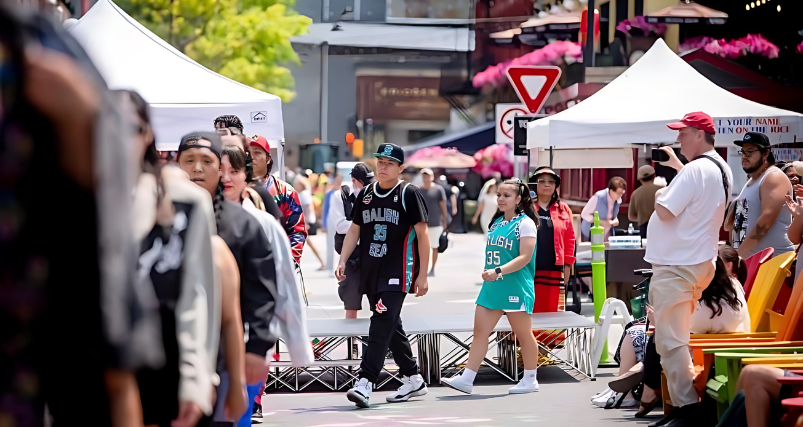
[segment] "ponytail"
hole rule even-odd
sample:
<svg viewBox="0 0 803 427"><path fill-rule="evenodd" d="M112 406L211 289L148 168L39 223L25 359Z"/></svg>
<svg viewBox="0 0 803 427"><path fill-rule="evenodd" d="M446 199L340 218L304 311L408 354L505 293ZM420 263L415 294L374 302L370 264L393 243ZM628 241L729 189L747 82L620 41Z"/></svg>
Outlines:
<svg viewBox="0 0 803 427"><path fill-rule="evenodd" d="M516 208L516 213L519 214L523 213L534 221L537 228L539 222L533 207L533 203L528 186L520 180L516 178L512 178L497 184L498 188L502 185L511 185L516 187L518 196L521 198L519 203ZM492 218L488 226L489 230L497 219L505 215L498 209Z"/></svg>

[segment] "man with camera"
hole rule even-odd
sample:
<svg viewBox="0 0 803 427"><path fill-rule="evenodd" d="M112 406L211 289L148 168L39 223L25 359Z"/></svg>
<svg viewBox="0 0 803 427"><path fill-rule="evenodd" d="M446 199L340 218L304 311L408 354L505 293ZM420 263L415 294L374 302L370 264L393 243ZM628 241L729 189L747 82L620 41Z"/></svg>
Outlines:
<svg viewBox="0 0 803 427"><path fill-rule="evenodd" d="M690 320L697 301L714 276L715 268L714 262L718 255L718 236L729 199L733 180L731 171L726 162L714 149L714 137L715 131L713 119L705 113L695 112L686 115L680 122L669 124L668 128L679 131L677 140L681 146L681 154L691 161L684 166L669 146L660 148L670 156L664 164L679 171L669 186L658 191L654 212L650 219L648 229L649 238L644 259L653 265L653 276L651 281L649 297L653 304L656 324L656 348L660 356L675 410L667 417L655 424L675 427L695 425L698 409L698 395L693 386L694 369L689 350Z"/></svg>

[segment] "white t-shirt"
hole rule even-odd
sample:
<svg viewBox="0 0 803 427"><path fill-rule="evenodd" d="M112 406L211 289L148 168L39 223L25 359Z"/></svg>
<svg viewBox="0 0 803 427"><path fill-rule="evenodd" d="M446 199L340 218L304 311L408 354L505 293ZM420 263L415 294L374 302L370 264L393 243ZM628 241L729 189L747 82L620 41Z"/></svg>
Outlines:
<svg viewBox="0 0 803 427"><path fill-rule="evenodd" d="M721 302L722 311L720 315L712 318L713 310L702 302L698 302L698 306L696 310L693 314L690 321L690 331L697 334L712 333L749 333L751 330L751 322L742 285L736 280L732 278L731 282L737 295L737 299L741 302L741 306L739 310L735 310L724 302Z"/></svg>
<svg viewBox="0 0 803 427"><path fill-rule="evenodd" d="M528 216L524 215L524 218L520 222L518 226L518 238L519 240L524 237L532 237L537 238L537 229L534 221ZM500 225L509 223L503 219Z"/></svg>
<svg viewBox="0 0 803 427"><path fill-rule="evenodd" d="M652 264L673 266L688 265L695 265L715 259L718 253L719 232L730 195L726 199L720 169L710 160L702 158L685 165L664 192L658 197L657 202L676 216L671 221L662 221L656 211L649 220L647 245L644 260ZM717 160L725 171L729 184L729 190L733 187L733 178L729 165L712 149L704 154Z"/></svg>
<svg viewBox="0 0 803 427"><path fill-rule="evenodd" d="M304 190L299 193L299 197L302 208L305 218L305 222L309 224L313 224L317 222L313 202L313 198L311 192L308 190Z"/></svg>
<svg viewBox="0 0 803 427"><path fill-rule="evenodd" d="M537 237L537 229L535 224L533 220L529 216L525 216L521 221L519 227L519 239L526 237Z"/></svg>

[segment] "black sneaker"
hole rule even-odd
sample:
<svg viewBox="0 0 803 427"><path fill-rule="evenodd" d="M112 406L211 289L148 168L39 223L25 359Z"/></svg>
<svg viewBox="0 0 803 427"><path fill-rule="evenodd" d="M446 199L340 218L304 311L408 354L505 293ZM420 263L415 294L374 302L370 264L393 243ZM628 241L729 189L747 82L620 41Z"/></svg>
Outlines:
<svg viewBox="0 0 803 427"><path fill-rule="evenodd" d="M263 418L261 404L255 404L252 416L252 418Z"/></svg>

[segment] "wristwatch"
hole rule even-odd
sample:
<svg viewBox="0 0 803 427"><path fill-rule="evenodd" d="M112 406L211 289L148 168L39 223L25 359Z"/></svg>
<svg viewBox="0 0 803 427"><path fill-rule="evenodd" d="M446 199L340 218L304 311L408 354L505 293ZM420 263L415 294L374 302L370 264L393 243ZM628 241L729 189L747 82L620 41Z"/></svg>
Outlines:
<svg viewBox="0 0 803 427"><path fill-rule="evenodd" d="M503 276L502 275L502 271L501 267L496 267L494 271L498 276L496 280L502 280Z"/></svg>

